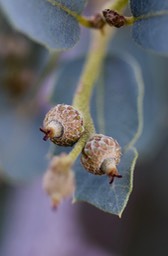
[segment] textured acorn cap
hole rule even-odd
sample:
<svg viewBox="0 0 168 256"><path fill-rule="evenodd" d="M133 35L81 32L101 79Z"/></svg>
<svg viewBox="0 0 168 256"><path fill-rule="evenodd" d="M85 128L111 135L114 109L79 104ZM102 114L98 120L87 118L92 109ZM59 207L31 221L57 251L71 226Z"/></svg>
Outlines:
<svg viewBox="0 0 168 256"><path fill-rule="evenodd" d="M71 146L78 141L84 131L83 120L83 119L80 113L73 107L69 105L59 104L58 105L52 108L46 115L43 124L43 128L39 129L45 133L44 140L47 140L48 138L54 143L61 146Z"/></svg>
<svg viewBox="0 0 168 256"><path fill-rule="evenodd" d="M99 175L107 174L107 175L112 178L111 183L113 181L114 177L121 177L118 172L116 165L119 163L121 155L121 149L117 141L114 139L110 137L100 134L95 134L94 136L89 139L84 148L82 152L81 161L85 169L94 174Z"/></svg>

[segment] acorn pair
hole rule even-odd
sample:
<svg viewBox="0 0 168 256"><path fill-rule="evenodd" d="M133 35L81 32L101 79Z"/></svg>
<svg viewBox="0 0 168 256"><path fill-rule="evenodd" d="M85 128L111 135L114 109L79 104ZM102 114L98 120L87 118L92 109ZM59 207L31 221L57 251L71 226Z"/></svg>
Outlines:
<svg viewBox="0 0 168 256"><path fill-rule="evenodd" d="M84 125L83 118L80 112L70 105L58 104L49 111L46 115L43 124L43 128L39 128L45 135L43 139L45 140L49 139L55 144L62 146L73 146L80 138L84 132ZM96 175L100 175L107 174L110 178L110 183L112 183L115 177L122 177L118 172L116 166L120 161L121 153L121 149L117 141L110 137L100 134L94 134L86 143L82 151L81 162L86 170Z"/></svg>

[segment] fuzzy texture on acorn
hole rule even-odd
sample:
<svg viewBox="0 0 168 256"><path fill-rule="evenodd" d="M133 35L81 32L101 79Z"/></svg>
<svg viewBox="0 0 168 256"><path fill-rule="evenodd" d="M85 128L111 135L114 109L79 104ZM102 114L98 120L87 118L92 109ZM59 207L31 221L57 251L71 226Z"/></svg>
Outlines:
<svg viewBox="0 0 168 256"><path fill-rule="evenodd" d="M84 149L83 149L81 157L81 161L85 169L92 173L96 175L101 175L105 174L109 176L110 178L110 183L112 183L115 177L119 177L118 178L122 177L118 172L118 171L116 167L119 162L120 162L121 154L121 149L117 141L110 137L100 134L95 134L95 135L91 137L85 145Z"/></svg>
<svg viewBox="0 0 168 256"><path fill-rule="evenodd" d="M50 110L49 111L46 115L43 124L43 128L39 128L45 135L43 139L45 140L49 139L54 143L61 146L71 146L77 142L83 133L84 131L83 119L80 113L73 107L69 105L62 104L58 104Z"/></svg>
<svg viewBox="0 0 168 256"><path fill-rule="evenodd" d="M74 173L71 169L71 165L70 163L65 161L65 156L67 155L63 153L59 156L54 156L51 160L48 168L43 178L43 188L49 196L51 199L52 208L57 208L61 201L66 198L71 196L73 194L75 187Z"/></svg>

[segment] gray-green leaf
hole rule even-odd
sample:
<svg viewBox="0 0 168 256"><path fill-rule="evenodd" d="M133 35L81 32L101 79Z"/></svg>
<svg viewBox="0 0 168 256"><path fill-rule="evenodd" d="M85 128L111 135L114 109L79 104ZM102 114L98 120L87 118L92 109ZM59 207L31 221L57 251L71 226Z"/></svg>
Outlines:
<svg viewBox="0 0 168 256"><path fill-rule="evenodd" d="M11 22L17 29L26 34L35 40L48 47L56 49L64 49L72 47L78 41L80 32L79 26L77 20L66 12L60 7L58 5L67 7L71 11L75 12L76 14L80 14L84 8L86 0L75 0L71 1L63 0L52 0L57 4L54 6L46 0L0 0L0 5L4 11L8 16Z"/></svg>
<svg viewBox="0 0 168 256"><path fill-rule="evenodd" d="M108 183L108 177L104 176L95 176L87 172L81 165L78 160L74 168L76 176L76 184L75 201L86 201L105 211L121 216L127 202L132 189L133 172L137 156L136 150L132 148L140 134L142 126L142 108L143 84L139 67L135 61L128 56L108 56L105 60L103 69L94 91L91 103L91 110L97 132L108 135L118 140L123 150L123 154L118 168L123 177L122 179L116 179L111 187ZM83 64L83 60L79 60L66 63L60 68L55 89L53 93L52 102L54 103L66 103L70 104L76 85L78 81Z"/></svg>
<svg viewBox="0 0 168 256"><path fill-rule="evenodd" d="M136 19L136 21L133 26L133 37L137 43L141 45L146 48L149 48L156 51L163 53L167 53L168 51L168 25L167 27L168 19L168 1L162 0L140 0L142 1L136 0L132 0L130 1L132 14Z"/></svg>

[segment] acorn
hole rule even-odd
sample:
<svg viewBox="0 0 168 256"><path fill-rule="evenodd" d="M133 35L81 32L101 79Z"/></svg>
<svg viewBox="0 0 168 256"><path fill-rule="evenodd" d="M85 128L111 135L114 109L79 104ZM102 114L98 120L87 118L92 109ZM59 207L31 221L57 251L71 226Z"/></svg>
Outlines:
<svg viewBox="0 0 168 256"><path fill-rule="evenodd" d="M96 134L88 140L82 152L81 158L81 162L85 169L89 171L91 173L97 175L101 175L105 174L109 176L110 178L110 184L112 183L115 177L121 178L122 177L118 172L117 168L116 167L120 161L121 155L121 150L120 146L116 140L110 137L100 134Z"/></svg>
<svg viewBox="0 0 168 256"><path fill-rule="evenodd" d="M45 140L49 139L55 144L62 146L71 146L77 142L83 133L84 131L83 119L80 113L73 107L69 105L62 104L58 104L50 110L49 111L46 115L43 124L43 128L40 128L40 132L41 130L45 135L43 139Z"/></svg>

